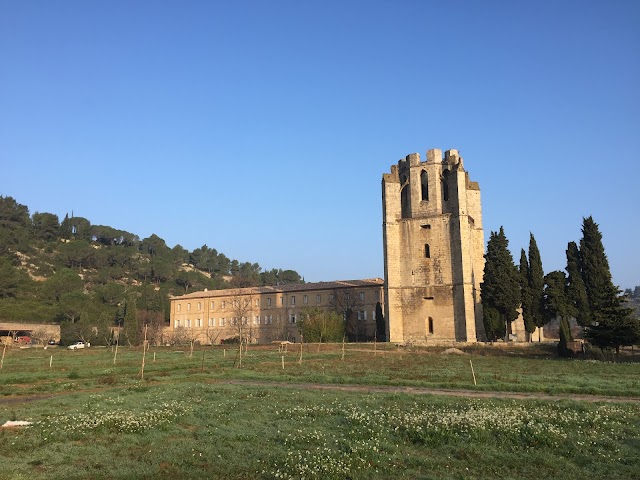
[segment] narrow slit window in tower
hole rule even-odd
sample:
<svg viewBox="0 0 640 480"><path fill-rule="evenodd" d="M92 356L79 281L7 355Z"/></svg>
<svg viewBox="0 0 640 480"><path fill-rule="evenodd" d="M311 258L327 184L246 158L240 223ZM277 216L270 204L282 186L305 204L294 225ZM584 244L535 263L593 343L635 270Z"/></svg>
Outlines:
<svg viewBox="0 0 640 480"><path fill-rule="evenodd" d="M449 197L448 182L448 175L449 171L446 169L443 173L442 183L442 187L443 197L444 201L448 201Z"/></svg>
<svg viewBox="0 0 640 480"><path fill-rule="evenodd" d="M434 324L433 319L434 318L430 317L428 319L428 332L429 334L433 334L434 332Z"/></svg>
<svg viewBox="0 0 640 480"><path fill-rule="evenodd" d="M407 185L402 188L401 193L401 213L403 218L405 218L409 217L409 196L410 190L408 185Z"/></svg>
<svg viewBox="0 0 640 480"><path fill-rule="evenodd" d="M425 169L421 173L421 198L424 202L429 200L428 181L428 175Z"/></svg>
<svg viewBox="0 0 640 480"><path fill-rule="evenodd" d="M425 258L430 258L430 248L429 244L425 244L424 247Z"/></svg>

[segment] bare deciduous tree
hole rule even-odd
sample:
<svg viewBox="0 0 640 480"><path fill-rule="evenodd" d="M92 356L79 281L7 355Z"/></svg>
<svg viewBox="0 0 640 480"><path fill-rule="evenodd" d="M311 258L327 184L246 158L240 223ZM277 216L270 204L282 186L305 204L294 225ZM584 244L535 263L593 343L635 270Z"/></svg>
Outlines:
<svg viewBox="0 0 640 480"><path fill-rule="evenodd" d="M251 318L253 310L253 298L251 294L243 294L240 289L235 289L230 291L229 297L231 300L231 310L234 316L232 320L232 324L236 329L239 342L239 346L237 367L242 368L242 345L248 341L248 335L251 331Z"/></svg>
<svg viewBox="0 0 640 480"><path fill-rule="evenodd" d="M343 317L345 329L345 333L349 341L356 341L364 339L366 326L363 320L358 320L358 313L363 307L363 302L360 300L358 292L353 289L334 289L330 299L330 303L333 309Z"/></svg>

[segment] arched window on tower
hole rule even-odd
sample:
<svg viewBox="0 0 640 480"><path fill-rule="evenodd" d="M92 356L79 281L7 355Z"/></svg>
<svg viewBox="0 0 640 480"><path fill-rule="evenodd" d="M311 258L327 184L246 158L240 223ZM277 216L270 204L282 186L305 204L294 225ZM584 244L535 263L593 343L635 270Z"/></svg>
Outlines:
<svg viewBox="0 0 640 480"><path fill-rule="evenodd" d="M410 190L409 185L405 185L401 191L401 210L402 218L408 218L409 216L410 205L409 204L409 196Z"/></svg>
<svg viewBox="0 0 640 480"><path fill-rule="evenodd" d="M425 244L424 247L425 258L430 258L430 248L429 244Z"/></svg>
<svg viewBox="0 0 640 480"><path fill-rule="evenodd" d="M448 170L444 170L442 180L442 185L443 199L444 201L448 201L449 197L448 180L449 176L449 172Z"/></svg>
<svg viewBox="0 0 640 480"><path fill-rule="evenodd" d="M428 181L428 175L425 169L421 173L421 198L424 202L429 200Z"/></svg>

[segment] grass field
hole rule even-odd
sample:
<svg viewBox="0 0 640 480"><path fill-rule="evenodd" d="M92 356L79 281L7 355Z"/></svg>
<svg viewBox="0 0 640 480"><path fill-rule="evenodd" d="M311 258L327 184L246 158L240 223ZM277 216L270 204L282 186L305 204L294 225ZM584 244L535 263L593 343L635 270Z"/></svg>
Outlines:
<svg viewBox="0 0 640 480"><path fill-rule="evenodd" d="M554 359L543 347L499 351L483 348L470 349L469 355L441 355L441 349L414 350L348 345L343 361L341 346L305 346L301 364L299 346L282 355L275 347L249 348L242 370L233 367L236 350L218 348L184 349L157 348L147 353L144 379L140 378L142 350L120 348L115 365L111 348L96 348L73 352L60 349L10 350L0 371L0 423L12 419L33 421L28 429L0 429L0 478L343 478L563 478L567 479L638 478L640 464L640 404L631 400L621 403L454 398L402 393L375 393L308 390L304 388L284 388L268 382L325 383L368 385L399 385L459 389L562 394L603 394L622 397L640 397L640 363L615 363ZM226 384L229 379L267 382L259 386ZM471 360L478 385L474 387Z"/></svg>

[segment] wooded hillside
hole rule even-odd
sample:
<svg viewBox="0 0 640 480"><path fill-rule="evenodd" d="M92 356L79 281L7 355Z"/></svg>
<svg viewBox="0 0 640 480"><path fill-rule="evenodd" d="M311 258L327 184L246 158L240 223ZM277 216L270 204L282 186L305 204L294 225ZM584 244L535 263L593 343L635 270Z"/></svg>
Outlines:
<svg viewBox="0 0 640 480"><path fill-rule="evenodd" d="M0 197L0 320L51 323L59 323L68 331L90 328L108 332L113 325L125 326L133 342L139 322L149 323L149 315L158 323L167 321L169 313L169 295L177 295L196 290L230 288L303 282L297 271L276 269L265 271L258 264L231 259L206 244L190 252L179 245L170 248L157 234L141 240L138 235L109 226L92 225L88 218L66 216L61 222L56 214L37 212L30 216L28 207L9 197Z"/></svg>

